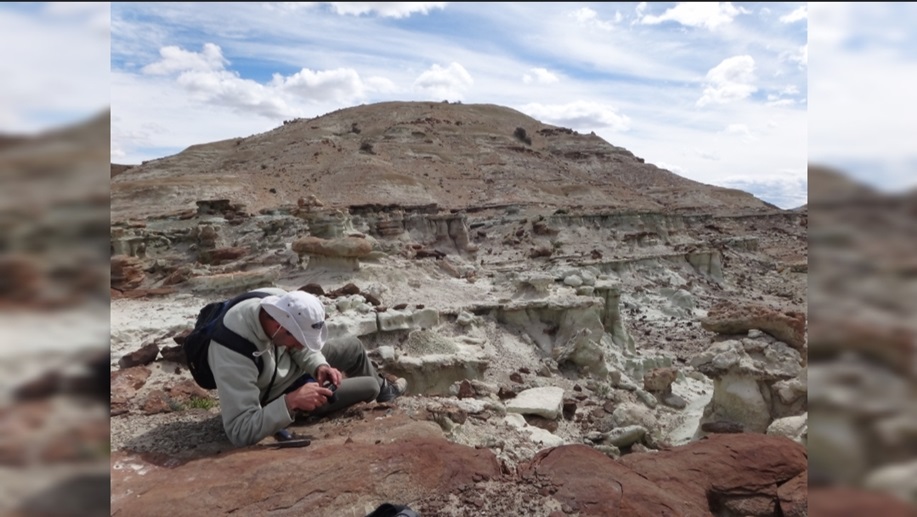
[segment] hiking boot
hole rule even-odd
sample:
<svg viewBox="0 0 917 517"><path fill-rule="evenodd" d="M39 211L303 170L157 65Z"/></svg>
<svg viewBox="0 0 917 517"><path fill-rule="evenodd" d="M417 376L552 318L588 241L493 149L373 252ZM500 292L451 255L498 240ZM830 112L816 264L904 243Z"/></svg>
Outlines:
<svg viewBox="0 0 917 517"><path fill-rule="evenodd" d="M376 400L378 402L388 402L404 394L407 388L407 381L403 378L397 378L394 382L383 377L383 382L378 396Z"/></svg>

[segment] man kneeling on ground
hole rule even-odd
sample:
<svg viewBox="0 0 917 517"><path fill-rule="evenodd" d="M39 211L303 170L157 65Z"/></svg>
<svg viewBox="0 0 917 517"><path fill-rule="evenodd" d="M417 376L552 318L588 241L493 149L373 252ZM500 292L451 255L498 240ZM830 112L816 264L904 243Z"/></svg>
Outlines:
<svg viewBox="0 0 917 517"><path fill-rule="evenodd" d="M300 291L289 292L274 288L257 289L268 297L244 300L231 308L223 318L224 326L253 343L263 361L261 372L250 358L212 341L208 353L208 361L216 381L223 425L229 439L236 447L253 444L288 427L300 412L313 416L323 416L360 402L387 402L403 394L407 386L404 378L392 383L380 375L370 361L360 340L354 336L328 341L324 307L316 296ZM336 391L323 387L328 381L335 386ZM336 401L329 402L333 394Z"/></svg>

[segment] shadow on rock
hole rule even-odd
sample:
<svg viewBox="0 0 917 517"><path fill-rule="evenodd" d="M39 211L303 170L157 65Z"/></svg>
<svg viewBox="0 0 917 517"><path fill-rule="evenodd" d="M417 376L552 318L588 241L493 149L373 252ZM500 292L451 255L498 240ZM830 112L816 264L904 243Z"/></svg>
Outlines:
<svg viewBox="0 0 917 517"><path fill-rule="evenodd" d="M174 467L189 461L215 455L235 449L224 433L220 414L204 419L198 418L186 421L175 421L156 426L126 442L122 450L140 455L147 462L164 467Z"/></svg>

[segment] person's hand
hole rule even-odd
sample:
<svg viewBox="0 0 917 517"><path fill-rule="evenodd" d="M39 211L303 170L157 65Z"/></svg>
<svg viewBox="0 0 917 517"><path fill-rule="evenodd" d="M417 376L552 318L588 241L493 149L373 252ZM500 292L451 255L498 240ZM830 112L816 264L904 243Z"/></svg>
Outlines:
<svg viewBox="0 0 917 517"><path fill-rule="evenodd" d="M325 381L329 381L336 386L339 386L342 378L342 375L340 371L326 364L323 364L316 369L316 379L319 385L324 385Z"/></svg>
<svg viewBox="0 0 917 517"><path fill-rule="evenodd" d="M288 411L299 410L310 412L326 404L328 399L333 395L332 391L316 383L307 383L298 389L285 395L284 398Z"/></svg>

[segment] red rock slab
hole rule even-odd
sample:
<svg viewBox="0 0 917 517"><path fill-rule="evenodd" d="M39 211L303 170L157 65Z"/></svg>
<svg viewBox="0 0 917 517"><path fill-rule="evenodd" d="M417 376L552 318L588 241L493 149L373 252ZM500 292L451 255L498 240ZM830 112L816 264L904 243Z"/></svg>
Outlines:
<svg viewBox="0 0 917 517"><path fill-rule="evenodd" d="M803 446L787 438L753 433L719 434L666 451L633 454L622 457L619 461L668 494L676 495L685 502L686 507L698 512L743 507L742 500L765 499L777 502L780 487L807 471L807 454ZM793 506L797 507L802 503L794 499ZM700 513L688 515L705 515Z"/></svg>
<svg viewBox="0 0 917 517"><path fill-rule="evenodd" d="M500 475L500 464L491 451L453 444L443 438L415 437L388 443L334 443L324 446L316 442L304 448L278 449L254 446L192 461L178 465L166 461L157 466L139 456L118 452L112 456L111 514L135 517L179 515L355 515L364 515L384 501L415 501L433 493L452 493L481 479L491 479Z"/></svg>
<svg viewBox="0 0 917 517"><path fill-rule="evenodd" d="M807 517L808 513L808 471L800 474L788 482L778 487L778 496L782 512L784 517Z"/></svg>
<svg viewBox="0 0 917 517"><path fill-rule="evenodd" d="M706 330L722 334L743 334L752 329L759 329L784 342L801 353L805 353L806 345L806 314L800 311L791 311L781 310L758 304L737 305L729 303L721 303L711 308L707 317L701 319L701 325Z"/></svg>
<svg viewBox="0 0 917 517"><path fill-rule="evenodd" d="M676 517L707 514L691 513L704 509L689 506L690 501L686 501L678 494L670 493L644 478L626 466L613 460L604 454L586 445L574 444L544 450L538 453L531 462L520 470L524 479L534 480L539 479L557 487L553 497L579 515L594 516L626 515L633 517Z"/></svg>

